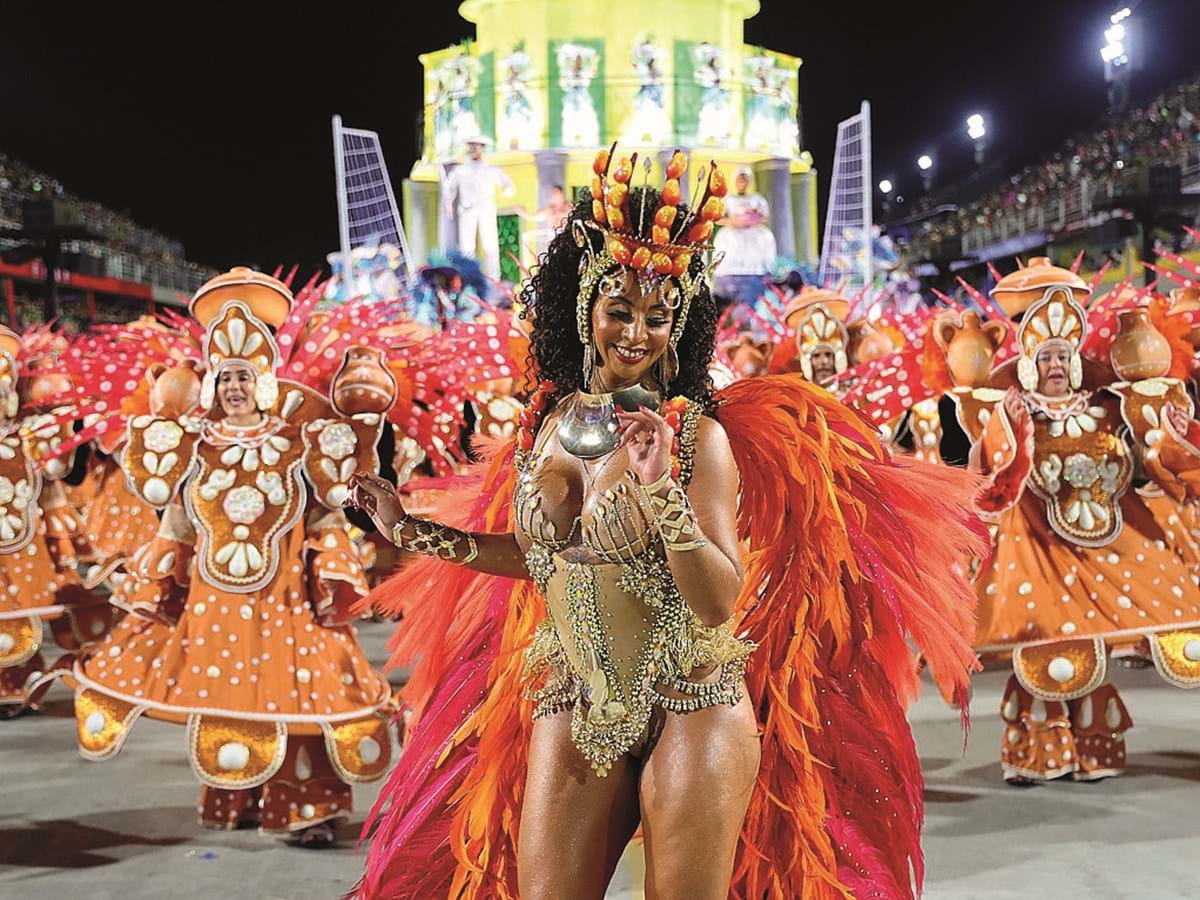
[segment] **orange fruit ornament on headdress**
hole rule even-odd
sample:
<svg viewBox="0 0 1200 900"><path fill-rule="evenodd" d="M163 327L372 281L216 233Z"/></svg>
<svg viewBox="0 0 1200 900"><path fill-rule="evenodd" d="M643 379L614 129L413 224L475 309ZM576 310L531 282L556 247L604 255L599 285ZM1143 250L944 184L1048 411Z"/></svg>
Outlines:
<svg viewBox="0 0 1200 900"><path fill-rule="evenodd" d="M705 178L703 193L681 226L677 224L682 196L680 178L687 171L688 159L682 151L676 150L667 164L660 205L653 211L639 209L635 228L629 205L631 184L637 161L637 154L622 158L612 167L612 150L599 152L593 163L592 195L594 225L606 233L606 248L617 262L641 272L652 272L679 278L687 274L694 253L713 249L710 240L716 221L723 217L727 183L723 172L712 162ZM649 239L641 237L646 212L653 216Z"/></svg>

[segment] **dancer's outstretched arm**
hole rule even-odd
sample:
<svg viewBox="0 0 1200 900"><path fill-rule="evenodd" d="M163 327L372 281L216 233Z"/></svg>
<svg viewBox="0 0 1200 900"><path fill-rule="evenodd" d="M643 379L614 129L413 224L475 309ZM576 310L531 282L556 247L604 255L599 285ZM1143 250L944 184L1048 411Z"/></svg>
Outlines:
<svg viewBox="0 0 1200 900"><path fill-rule="evenodd" d="M529 578L524 556L513 533L471 533L407 514L392 484L378 476L363 472L352 477L346 505L367 512L381 532L403 550L462 565L485 574L515 578Z"/></svg>

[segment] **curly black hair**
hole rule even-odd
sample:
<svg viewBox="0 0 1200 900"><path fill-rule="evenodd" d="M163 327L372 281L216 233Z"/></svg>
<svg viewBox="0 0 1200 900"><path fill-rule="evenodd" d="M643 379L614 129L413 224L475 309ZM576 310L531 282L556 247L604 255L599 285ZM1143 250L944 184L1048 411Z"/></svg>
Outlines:
<svg viewBox="0 0 1200 900"><path fill-rule="evenodd" d="M577 335L576 308L580 277L580 263L585 250L576 243L574 223L592 220L592 195L585 188L563 226L540 257L533 275L523 285L520 296L524 309L523 315L532 317L532 358L530 364L530 383L546 379L556 384L558 397L588 386L582 384L584 348ZM685 328L677 346L679 373L665 388L668 396L684 396L710 409L713 387L708 373L714 352L718 313L716 304L706 280L691 301ZM659 190L638 188L630 192L628 207L634 224L641 220L641 236L649 238L654 215L662 200ZM687 204L680 204L671 239L677 239L689 217ZM602 252L602 234L591 228L585 230L595 252ZM701 275L705 262L698 253L692 259L688 272L694 277ZM644 201L645 215L638 215Z"/></svg>

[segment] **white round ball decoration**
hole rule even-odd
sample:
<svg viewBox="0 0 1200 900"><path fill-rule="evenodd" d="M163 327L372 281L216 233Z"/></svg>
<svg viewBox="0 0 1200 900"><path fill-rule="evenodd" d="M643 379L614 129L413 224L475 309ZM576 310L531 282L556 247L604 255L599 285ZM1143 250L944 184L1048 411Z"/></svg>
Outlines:
<svg viewBox="0 0 1200 900"><path fill-rule="evenodd" d="M370 737L364 737L359 741L358 748L359 755L365 765L372 765L380 759L382 752L381 748L378 742Z"/></svg>
<svg viewBox="0 0 1200 900"><path fill-rule="evenodd" d="M96 711L88 715L85 721L85 729L89 736L95 737L103 731L105 724L105 717L102 712Z"/></svg>
<svg viewBox="0 0 1200 900"><path fill-rule="evenodd" d="M14 638L8 634L0 634L0 652L5 654L10 653L15 645Z"/></svg>
<svg viewBox="0 0 1200 900"><path fill-rule="evenodd" d="M250 750L245 744L238 742L230 742L222 745L218 750L217 759L218 766L225 771L235 771L245 769L250 761Z"/></svg>
<svg viewBox="0 0 1200 900"><path fill-rule="evenodd" d="M1068 659L1064 657L1055 657L1050 662L1048 666L1048 673L1050 677L1061 684L1069 681L1074 677L1076 672L1074 664Z"/></svg>
<svg viewBox="0 0 1200 900"><path fill-rule="evenodd" d="M156 477L151 477L145 483L143 489L143 494L146 500L153 505L157 506L161 506L167 503L170 498L171 491L168 485L163 479Z"/></svg>
<svg viewBox="0 0 1200 900"><path fill-rule="evenodd" d="M1183 649L1183 654L1185 658L1192 662L1200 662L1200 640L1193 639L1186 642Z"/></svg>

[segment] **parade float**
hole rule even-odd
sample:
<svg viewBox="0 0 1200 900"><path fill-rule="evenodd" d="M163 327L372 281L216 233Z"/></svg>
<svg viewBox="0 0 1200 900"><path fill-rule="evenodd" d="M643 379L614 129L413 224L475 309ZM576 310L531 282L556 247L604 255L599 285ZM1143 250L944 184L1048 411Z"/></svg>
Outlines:
<svg viewBox="0 0 1200 900"><path fill-rule="evenodd" d="M614 0L602 6L582 7L545 0L467 0L459 6L462 17L476 26L475 38L419 57L424 68L424 104L420 156L403 185L403 217L414 261L454 245L455 225L442 188L454 167L463 161L467 140L482 137L488 141L488 160L511 178L515 191L497 206L503 279L518 281L521 267L531 265L558 223L549 213L557 185L568 203L590 182L595 151L617 140L650 168L638 178L662 179L662 170L676 147L688 150L696 170L714 160L729 173L746 166L752 173L754 190L767 197L779 255L814 262L817 254L816 174L809 155L801 150L798 119L799 58L742 43L743 23L759 11L759 0L722 0L701 4L677 0L648 5L631 0Z"/></svg>

